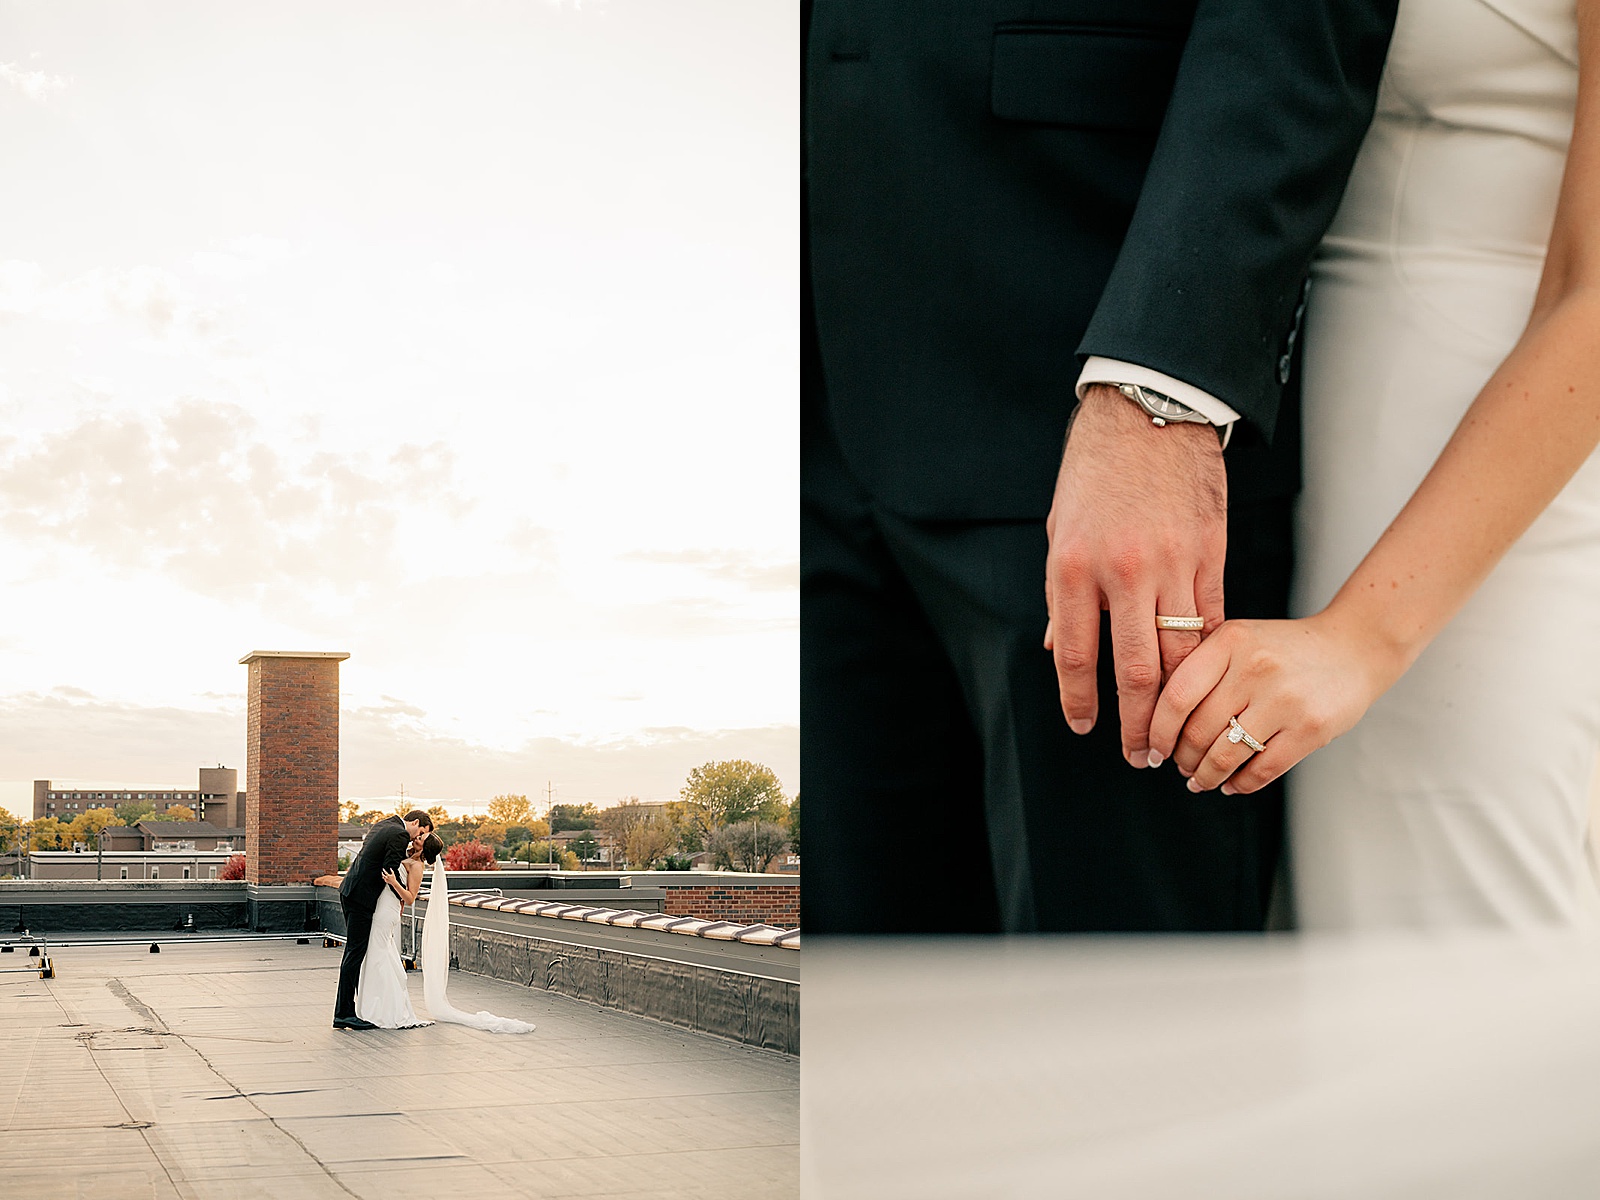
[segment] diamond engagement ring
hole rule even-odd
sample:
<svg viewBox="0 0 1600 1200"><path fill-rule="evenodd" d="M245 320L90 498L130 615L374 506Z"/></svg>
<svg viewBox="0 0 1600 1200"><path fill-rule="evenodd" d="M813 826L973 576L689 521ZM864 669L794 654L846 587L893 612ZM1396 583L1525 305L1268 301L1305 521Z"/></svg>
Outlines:
<svg viewBox="0 0 1600 1200"><path fill-rule="evenodd" d="M1265 750L1265 745L1249 734L1239 723L1236 717L1229 717L1230 728L1227 737L1229 742L1235 744L1242 742L1254 752L1259 753Z"/></svg>
<svg viewBox="0 0 1600 1200"><path fill-rule="evenodd" d="M1155 618L1157 630L1203 631L1204 626L1204 618L1199 616L1168 616L1157 614Z"/></svg>

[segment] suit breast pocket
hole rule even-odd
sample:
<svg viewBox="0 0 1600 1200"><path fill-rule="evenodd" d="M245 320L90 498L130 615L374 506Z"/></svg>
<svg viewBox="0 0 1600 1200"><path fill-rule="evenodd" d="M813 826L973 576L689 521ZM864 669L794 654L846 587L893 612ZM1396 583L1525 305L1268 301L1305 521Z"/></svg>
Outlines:
<svg viewBox="0 0 1600 1200"><path fill-rule="evenodd" d="M991 110L994 117L1007 121L1083 129L1150 133L1159 129L1172 90L1184 44L1184 31L1067 26L1035 23L1000 24L994 31L991 79Z"/></svg>

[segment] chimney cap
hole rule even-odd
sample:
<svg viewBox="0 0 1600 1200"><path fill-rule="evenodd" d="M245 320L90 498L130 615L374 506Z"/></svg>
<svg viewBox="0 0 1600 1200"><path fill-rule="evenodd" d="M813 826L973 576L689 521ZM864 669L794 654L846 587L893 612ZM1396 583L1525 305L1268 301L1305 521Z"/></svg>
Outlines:
<svg viewBox="0 0 1600 1200"><path fill-rule="evenodd" d="M341 661L350 658L349 652L321 651L258 651L251 652L238 661L242 665L261 659L304 659Z"/></svg>

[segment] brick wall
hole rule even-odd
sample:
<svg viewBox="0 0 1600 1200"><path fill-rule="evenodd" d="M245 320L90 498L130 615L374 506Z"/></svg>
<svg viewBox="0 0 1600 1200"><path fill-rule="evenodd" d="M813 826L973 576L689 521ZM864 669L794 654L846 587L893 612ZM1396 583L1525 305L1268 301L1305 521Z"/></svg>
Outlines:
<svg viewBox="0 0 1600 1200"><path fill-rule="evenodd" d="M310 882L315 876L336 870L339 769L339 663L347 654L290 655L257 652L240 661L248 665L247 784L244 822L249 849L247 879L260 885Z"/></svg>
<svg viewBox="0 0 1600 1200"><path fill-rule="evenodd" d="M786 928L797 928L800 924L800 884L740 884L731 882L700 885L663 884L665 911L670 914L712 920L726 920L749 924L761 923Z"/></svg>

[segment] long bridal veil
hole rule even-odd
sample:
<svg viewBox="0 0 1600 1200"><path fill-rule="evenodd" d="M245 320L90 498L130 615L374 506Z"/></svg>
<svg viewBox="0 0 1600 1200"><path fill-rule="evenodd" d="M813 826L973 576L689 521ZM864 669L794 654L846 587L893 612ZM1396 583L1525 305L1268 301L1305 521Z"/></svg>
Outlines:
<svg viewBox="0 0 1600 1200"><path fill-rule="evenodd" d="M421 941L421 953L425 1004L434 1021L460 1024L496 1033L530 1033L536 1028L532 1023L496 1016L486 1011L467 1013L451 1006L446 996L450 957L450 926L447 876L442 856L433 864L429 897Z"/></svg>

